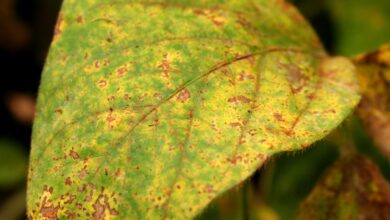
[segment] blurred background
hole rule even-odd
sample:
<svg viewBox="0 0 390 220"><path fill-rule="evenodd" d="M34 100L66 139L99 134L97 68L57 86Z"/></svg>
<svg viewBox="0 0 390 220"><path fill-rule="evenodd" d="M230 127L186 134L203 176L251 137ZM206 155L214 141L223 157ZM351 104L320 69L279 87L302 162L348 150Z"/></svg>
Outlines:
<svg viewBox="0 0 390 220"><path fill-rule="evenodd" d="M2 72L0 82L0 220L25 219L25 189L31 130L34 115L35 101L38 89L40 77L52 36L57 15L61 4L61 0L0 0L0 67ZM262 205L254 208L260 213L258 219L293 219L297 214L299 205L310 192L321 175L331 163L337 160L340 151L337 146L328 141L324 140L305 151L280 155L273 159L257 172L249 182L256 187L248 188L244 186L238 187L227 200L218 205L212 204L198 219L229 219L220 216L223 211L230 219L241 219L232 217L235 213L245 219L236 208L231 208L232 204L240 207L242 206L231 201L248 202L251 198L237 192L244 190L250 190L252 197L260 197ZM362 0L291 0L311 23L318 34L327 50L332 54L351 56L362 52L374 50L382 44L390 41L390 0L374 0L370 1ZM358 150L374 161L386 178L390 180L390 163L376 149L371 140L363 130L359 121L355 117L351 117L349 122L353 124L353 137ZM221 212L221 206L226 208ZM242 196L246 198L236 199Z"/></svg>

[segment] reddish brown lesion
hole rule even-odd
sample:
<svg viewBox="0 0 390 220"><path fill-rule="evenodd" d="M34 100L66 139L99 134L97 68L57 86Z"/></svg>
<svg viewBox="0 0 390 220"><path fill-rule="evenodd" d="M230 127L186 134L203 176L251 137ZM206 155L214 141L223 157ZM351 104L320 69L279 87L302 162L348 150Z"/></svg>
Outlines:
<svg viewBox="0 0 390 220"><path fill-rule="evenodd" d="M253 102L253 100L241 95L242 96L237 96L229 98L228 101L228 102L241 103L248 103Z"/></svg>
<svg viewBox="0 0 390 220"><path fill-rule="evenodd" d="M57 22L55 26L54 34L53 38L53 42L55 42L62 33L62 27L61 27L64 20L63 15L63 14L64 13L60 12L58 17Z"/></svg>
<svg viewBox="0 0 390 220"><path fill-rule="evenodd" d="M79 15L76 19L76 22L80 24L81 22L82 24L84 20L83 16Z"/></svg>
<svg viewBox="0 0 390 220"><path fill-rule="evenodd" d="M75 160L79 159L79 156L77 152L72 149L71 149L69 153L69 157L70 156Z"/></svg>
<svg viewBox="0 0 390 220"><path fill-rule="evenodd" d="M171 66L168 58L168 54L164 54L162 59L161 64L160 63L157 67L162 70L163 76L165 77L169 77L169 73L171 69Z"/></svg>
<svg viewBox="0 0 390 220"><path fill-rule="evenodd" d="M283 122L285 121L282 114L276 112L274 113L273 114L274 118L278 121Z"/></svg>
<svg viewBox="0 0 390 220"><path fill-rule="evenodd" d="M183 89L178 95L177 100L183 103L187 101L187 100L191 98L191 94L189 90L187 89Z"/></svg>

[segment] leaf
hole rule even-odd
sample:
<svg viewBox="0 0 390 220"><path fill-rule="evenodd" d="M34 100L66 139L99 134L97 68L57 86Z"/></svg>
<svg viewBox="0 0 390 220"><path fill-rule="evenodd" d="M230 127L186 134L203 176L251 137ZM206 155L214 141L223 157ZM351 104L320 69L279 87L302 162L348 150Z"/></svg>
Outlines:
<svg viewBox="0 0 390 220"><path fill-rule="evenodd" d="M315 188L302 204L300 209L299 220L312 219L320 220L333 219L387 219L390 214L390 186L386 181L374 163L362 156L358 155L354 155L346 158L342 158L333 165L329 169L317 184Z"/></svg>
<svg viewBox="0 0 390 220"><path fill-rule="evenodd" d="M371 135L375 143L384 155L390 159L390 80L390 43L373 52L357 56L354 61L358 68L358 77L361 89L362 99L357 109L357 112L368 134Z"/></svg>
<svg viewBox="0 0 390 220"><path fill-rule="evenodd" d="M272 155L278 152L302 149L326 135L346 117L358 101L354 66L345 57L329 58L323 50L312 30L294 8L282 1L249 0L181 1L177 0L126 2L109 1L65 0L61 10L40 86L36 119L34 123L28 193L28 214L31 219L53 219L57 218L98 219L186 219L193 218L214 198L247 178Z"/></svg>
<svg viewBox="0 0 390 220"><path fill-rule="evenodd" d="M26 155L22 152L22 146L14 141L7 138L0 137L0 189L6 189L13 188L17 184L21 183L25 178L26 173L27 169L27 159Z"/></svg>
<svg viewBox="0 0 390 220"><path fill-rule="evenodd" d="M335 26L335 51L339 54L351 56L362 52L363 51L371 51L388 42L390 33L390 1L386 0L376 0L375 3L371 3L364 0L330 0L328 1L324 1L327 5L330 14Z"/></svg>

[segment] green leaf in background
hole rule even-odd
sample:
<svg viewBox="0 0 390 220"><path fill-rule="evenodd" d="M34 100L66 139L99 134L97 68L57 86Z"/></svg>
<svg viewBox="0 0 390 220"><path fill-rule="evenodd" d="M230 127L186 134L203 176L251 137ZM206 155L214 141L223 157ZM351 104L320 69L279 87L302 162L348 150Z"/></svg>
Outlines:
<svg viewBox="0 0 390 220"><path fill-rule="evenodd" d="M27 160L27 155L22 151L23 147L19 144L11 139L0 137L0 189L7 189L13 187L17 184L21 183L25 178L27 170L28 161Z"/></svg>
<svg viewBox="0 0 390 220"><path fill-rule="evenodd" d="M280 219L295 219L299 205L309 193L325 169L338 158L338 150L336 146L327 141L322 141L314 144L308 149L303 151L291 153L286 153L275 156L273 160L263 169L263 177L260 183L262 193L258 197L263 198L264 202L276 211Z"/></svg>
<svg viewBox="0 0 390 220"><path fill-rule="evenodd" d="M387 219L390 215L390 186L383 177L374 163L362 156L353 155L339 160L330 168L317 184L309 196L301 206L300 212L298 218L300 220L325 220L332 219L336 220L363 219Z"/></svg>
<svg viewBox="0 0 390 220"><path fill-rule="evenodd" d="M28 214L31 219L75 218L84 219L186 219L193 218L217 196L246 179L274 153L301 149L324 137L346 117L358 101L354 66L345 58L328 58L312 30L295 9L283 1L257 0L171 1L110 1L64 0L40 86L36 120L34 124L28 188Z"/></svg>
<svg viewBox="0 0 390 220"><path fill-rule="evenodd" d="M381 45L390 42L390 0L377 0L373 1L361 0L330 0L326 2L325 0L328 10L331 14L332 19L335 26L335 40L336 40L334 48L335 52L339 54L350 56L366 51L371 51L377 48Z"/></svg>

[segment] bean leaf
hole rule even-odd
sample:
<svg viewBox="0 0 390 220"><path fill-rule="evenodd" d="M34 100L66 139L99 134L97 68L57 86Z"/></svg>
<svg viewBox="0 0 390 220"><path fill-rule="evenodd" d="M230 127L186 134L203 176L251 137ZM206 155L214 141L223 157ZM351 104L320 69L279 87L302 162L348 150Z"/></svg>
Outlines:
<svg viewBox="0 0 390 220"><path fill-rule="evenodd" d="M333 58L328 57L309 25L292 6L282 0L185 0L130 1L92 0L65 0L59 16L40 86L36 119L34 124L28 188L28 214L31 219L189 219L194 217L215 197L246 179L274 153L301 149L324 137L348 115L359 100L356 87L355 68L347 59L339 57Z"/></svg>

